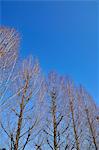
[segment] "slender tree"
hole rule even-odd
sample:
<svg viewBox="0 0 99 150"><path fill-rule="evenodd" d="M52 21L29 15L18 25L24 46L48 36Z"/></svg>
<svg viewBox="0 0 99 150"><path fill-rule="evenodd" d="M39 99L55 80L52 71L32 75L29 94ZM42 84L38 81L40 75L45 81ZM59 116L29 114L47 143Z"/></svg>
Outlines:
<svg viewBox="0 0 99 150"><path fill-rule="evenodd" d="M64 118L62 110L62 102L61 95L60 84L61 80L55 72L51 72L49 75L48 82L47 80L48 89L47 93L48 95L47 99L48 103L48 113L46 121L47 123L46 122L46 127L44 131L45 132L47 145L48 145L50 149L55 150L59 150L62 146L63 148L65 147L65 143L64 140L65 142L64 136L65 138L64 131L66 128L66 127L64 123Z"/></svg>
<svg viewBox="0 0 99 150"><path fill-rule="evenodd" d="M62 97L63 101L63 105L64 105L63 109L66 122L67 125L68 123L68 128L65 133L67 135L65 141L66 139L66 148L72 150L70 149L75 149L80 150L82 148L83 138L83 134L82 130L83 128L83 124L82 120L83 118L81 105L77 97L76 86L75 86L73 81L67 77L63 77L62 84L61 89L62 87L63 99Z"/></svg>
<svg viewBox="0 0 99 150"><path fill-rule="evenodd" d="M39 65L37 61L34 61L30 58L29 58L22 63L22 66L19 71L18 74L17 78L15 79L12 88L11 86L12 92L16 93L13 99L7 102L6 104L7 108L3 114L4 117L5 113L8 117L7 119L3 118L2 122L0 123L3 130L3 133L5 133L7 137L6 138L8 137L9 145L9 149L13 150L17 150L19 149L24 150L28 144L28 143L33 146L33 144L34 136L38 136L37 135L40 131L41 126L39 126L39 125L41 118L42 120L42 116L40 113L41 110L43 105L43 99L44 95L41 94L44 93L44 85L43 81L44 81L43 77L41 76L40 69ZM38 129L37 126L38 126L40 127Z"/></svg>
<svg viewBox="0 0 99 150"><path fill-rule="evenodd" d="M69 107L70 115L71 119L72 129L69 130L72 130L74 139L73 147L77 149L78 150L80 150L79 135L78 130L78 126L77 128L78 122L77 124L78 119L76 115L77 115L76 112L77 110L78 112L78 108L76 107L77 105L75 95L75 91L74 86L72 82L68 81L67 86L67 93L68 91L67 95L68 93L69 103ZM76 106L75 104L76 102Z"/></svg>
<svg viewBox="0 0 99 150"><path fill-rule="evenodd" d="M0 122L2 118L2 111L4 111L4 109L2 109L3 104L5 103L8 98L8 94L9 88L11 85L10 86L12 76L14 72L16 63L17 61L18 56L19 40L19 35L15 29L4 27L0 27ZM1 127L0 129L0 134L1 132ZM1 138L1 133L0 136ZM1 144L1 139L0 142Z"/></svg>
<svg viewBox="0 0 99 150"><path fill-rule="evenodd" d="M0 27L0 104L2 104L4 96L6 95L10 82L11 77L14 71L15 66L18 55L19 39L19 35L16 31L16 30L4 27Z"/></svg>
<svg viewBox="0 0 99 150"><path fill-rule="evenodd" d="M79 99L81 100L84 116L84 122L83 122L85 126L85 128L84 126L85 130L83 128L83 132L85 131L85 136L86 134L85 140L86 138L87 143L86 147L89 149L98 150L99 148L99 131L98 129L99 123L97 119L99 115L99 111L93 99L88 93L82 86L80 86L79 91ZM87 146L88 144L88 148Z"/></svg>

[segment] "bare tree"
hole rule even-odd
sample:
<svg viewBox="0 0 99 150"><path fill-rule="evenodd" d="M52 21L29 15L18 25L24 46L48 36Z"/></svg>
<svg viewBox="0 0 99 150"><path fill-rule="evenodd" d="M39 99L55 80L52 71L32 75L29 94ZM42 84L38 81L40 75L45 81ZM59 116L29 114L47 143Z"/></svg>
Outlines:
<svg viewBox="0 0 99 150"><path fill-rule="evenodd" d="M59 76L54 72L51 72L49 75L49 77L47 83L48 85L48 89L47 94L48 94L47 98L48 106L48 110L46 122L46 128L44 129L46 141L48 146L49 146L50 149L55 150L66 149L64 148L65 146L65 137L64 133L66 132L64 132L66 129L66 124L64 124L64 118L62 110L62 103L60 85L61 80Z"/></svg>
<svg viewBox="0 0 99 150"><path fill-rule="evenodd" d="M72 145L71 149L73 148L77 148L75 149L80 150L80 143L79 139L80 141L79 136L79 126L78 121L80 124L78 115L77 112L78 114L78 109L77 104L78 106L76 99L75 93L75 89L74 85L72 81L68 80L67 83L67 101L66 101L69 105L69 116L71 120L70 125L71 123L70 128L70 137L72 134L72 139L69 139L72 141L73 138L73 143L70 144Z"/></svg>
<svg viewBox="0 0 99 150"><path fill-rule="evenodd" d="M16 63L18 55L19 41L19 35L16 30L15 30L11 28L4 27L0 27L0 122L1 120L2 106L7 99L8 94L8 90L10 86L11 77L12 77ZM1 129L0 127L0 131L1 133ZM1 134L0 136L1 138Z"/></svg>
<svg viewBox="0 0 99 150"><path fill-rule="evenodd" d="M9 86L10 80L14 70L16 62L18 55L19 39L19 35L16 31L16 30L4 27L0 27L0 104L4 103L3 102L3 99L6 94L7 91Z"/></svg>
<svg viewBox="0 0 99 150"><path fill-rule="evenodd" d="M84 139L84 135L83 130L84 126L83 122L84 118L82 106L82 104L79 100L77 94L77 88L74 83L71 79L67 77L63 77L61 87L62 87L63 103L64 107L63 108L64 113L64 117L66 121L66 124L69 124L68 128L65 133L67 135L66 138L67 143L66 148L69 150L75 149L79 150L83 149L84 144L85 146Z"/></svg>
<svg viewBox="0 0 99 150"><path fill-rule="evenodd" d="M18 55L19 39L19 34L13 29L2 27L0 27L0 116L1 114L0 123L0 142L3 141L0 144L10 150L22 150L29 149L42 150L46 149L59 150L74 150L72 149L81 150L99 150L99 109L94 102L93 98L89 94L82 86L76 87L72 80L67 78L58 76L55 72L51 72L48 76L47 80L43 77L42 72L40 68L38 60L31 57L27 58L23 62L16 65Z"/></svg>
<svg viewBox="0 0 99 150"><path fill-rule="evenodd" d="M99 123L97 119L99 115L99 110L95 103L93 99L88 93L82 86L80 86L79 91L79 97L78 97L80 100L81 101L84 115L84 122L83 122L85 126L83 130L83 132L84 132L86 136L85 135L85 139L87 142L86 148L90 149L97 150L99 149L99 128L98 130Z"/></svg>
<svg viewBox="0 0 99 150"><path fill-rule="evenodd" d="M42 119L43 115L43 112L41 116L41 110L43 105L43 101L44 93L45 89L43 76L41 76L41 73L40 68L38 63L39 62L35 60L33 63L33 59L29 58L22 63L22 66L17 74L18 74L16 79L13 80L13 83L11 89L12 89L11 92L13 96L13 92L16 93L13 99L9 101L7 101L6 106L5 112L3 113L3 117L5 114L8 118L5 119L5 118L2 119L2 122L0 123L3 130L3 135L5 132L5 139L8 139L9 145L9 149L14 150L12 149L17 150L19 149L24 150L28 144L28 143L33 146L33 141L40 131L40 130L42 126L37 127ZM4 139L4 134L3 137Z"/></svg>

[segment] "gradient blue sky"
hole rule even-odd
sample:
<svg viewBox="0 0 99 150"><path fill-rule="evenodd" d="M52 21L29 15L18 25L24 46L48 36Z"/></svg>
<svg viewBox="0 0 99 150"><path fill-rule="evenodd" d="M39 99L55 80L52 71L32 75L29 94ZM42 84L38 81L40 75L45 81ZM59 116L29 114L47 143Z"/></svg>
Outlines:
<svg viewBox="0 0 99 150"><path fill-rule="evenodd" d="M51 70L55 70L61 74L65 74L70 75L75 82L83 84L87 89L94 97L99 105L99 96L98 92L99 86L99 82L98 78L99 72L99 60L98 62L99 57L98 48L99 48L98 43L98 6L97 2L91 1L62 1L56 1L58 2L53 1L49 2L43 1L4 1L2 0L1 5L1 18L0 23L3 25L16 28L20 32L21 38L20 54L23 58L31 54L38 57L40 61L41 66L45 73L47 73Z"/></svg>

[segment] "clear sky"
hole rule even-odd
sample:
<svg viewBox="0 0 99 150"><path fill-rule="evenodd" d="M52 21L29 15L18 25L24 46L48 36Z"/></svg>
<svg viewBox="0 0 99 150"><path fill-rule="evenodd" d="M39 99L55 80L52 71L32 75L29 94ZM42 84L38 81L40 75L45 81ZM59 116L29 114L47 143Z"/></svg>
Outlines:
<svg viewBox="0 0 99 150"><path fill-rule="evenodd" d="M38 57L40 62L41 66L45 73L47 73L51 70L56 70L58 73L70 75L75 82L83 84L87 89L94 97L99 105L99 96L98 92L99 86L99 82L98 78L99 72L99 60L98 62L99 57L98 48L99 48L98 43L98 6L97 2L93 1L53 1L6 1L2 0L1 5L1 18L0 23L3 25L16 28L20 33L21 37L21 41L20 52L21 57L25 57L31 54Z"/></svg>

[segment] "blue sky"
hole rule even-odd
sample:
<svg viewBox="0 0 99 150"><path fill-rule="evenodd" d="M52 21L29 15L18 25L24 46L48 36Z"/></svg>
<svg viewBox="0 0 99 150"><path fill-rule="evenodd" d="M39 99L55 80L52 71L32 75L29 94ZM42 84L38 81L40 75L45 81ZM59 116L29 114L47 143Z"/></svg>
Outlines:
<svg viewBox="0 0 99 150"><path fill-rule="evenodd" d="M99 72L99 60L98 62L99 57L98 48L99 48L98 43L98 6L97 2L93 1L64 1L33 1L4 1L2 0L1 4L1 17L0 23L3 25L16 28L20 33L21 37L20 56L24 58L25 57L31 54L38 57L40 61L41 66L45 73L47 73L51 70L55 70L59 73L63 75L70 75L75 82L83 84L87 89L94 97L99 105L98 97L99 98L98 90L99 88L99 82L98 78Z"/></svg>

